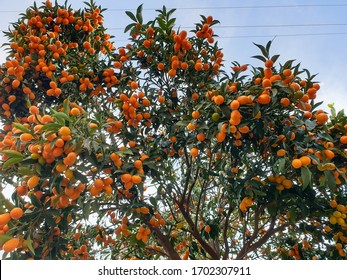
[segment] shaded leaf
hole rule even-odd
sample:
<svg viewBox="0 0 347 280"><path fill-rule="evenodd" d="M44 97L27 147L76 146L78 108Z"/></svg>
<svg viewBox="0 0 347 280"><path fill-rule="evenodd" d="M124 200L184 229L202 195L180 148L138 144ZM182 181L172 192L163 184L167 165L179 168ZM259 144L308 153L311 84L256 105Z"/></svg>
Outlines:
<svg viewBox="0 0 347 280"><path fill-rule="evenodd" d="M310 186L312 177L312 173L311 172L307 166L303 166L302 168L301 166L301 175L303 183L303 189L308 188L306 187Z"/></svg>

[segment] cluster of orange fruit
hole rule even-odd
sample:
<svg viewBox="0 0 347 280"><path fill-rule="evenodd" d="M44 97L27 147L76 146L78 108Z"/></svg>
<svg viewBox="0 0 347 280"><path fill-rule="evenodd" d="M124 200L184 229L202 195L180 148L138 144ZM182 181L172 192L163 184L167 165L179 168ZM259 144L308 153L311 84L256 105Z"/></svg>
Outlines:
<svg viewBox="0 0 347 280"><path fill-rule="evenodd" d="M67 83L72 82L80 76L80 90L85 91L86 89L93 90L94 84L89 79L93 79L93 82L99 81L97 76L92 73L86 73L87 77L83 77L84 71L79 72L78 66L69 69L65 66L61 70L59 64L67 65L68 56L72 53L82 55L86 52L93 56L97 50L103 53L114 48L110 41L110 35L97 31L98 35L90 36L91 40L95 38L95 42L87 40L83 42L83 48L76 42L59 35L68 26L74 27L76 31L83 30L86 34L97 30L101 25L103 21L101 14L101 10L97 8L90 12L84 12L83 15L78 11L74 12L70 9L59 8L54 10L51 3L47 1L44 10L32 10L27 22L21 23L16 30L11 31L16 38L16 41L11 42L10 47L12 51L13 59L7 61L5 67L4 78L1 85L6 89L6 93L0 98L0 103L1 107L0 112L8 117L12 116L11 106L17 106L25 101L25 96L29 96L30 100L34 100L36 95L32 91L30 82L23 78L26 73L35 72L34 76L39 86L38 95L41 90L49 96L59 97L63 93L62 86ZM118 79L114 76L111 69L105 69L105 85L110 86L119 83ZM46 87L45 77L50 87Z"/></svg>

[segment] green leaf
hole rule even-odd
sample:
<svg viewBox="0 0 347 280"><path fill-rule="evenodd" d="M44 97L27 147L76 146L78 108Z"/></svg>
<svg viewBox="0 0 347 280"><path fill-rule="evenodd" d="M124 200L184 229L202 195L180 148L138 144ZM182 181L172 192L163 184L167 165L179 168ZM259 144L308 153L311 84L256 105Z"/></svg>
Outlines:
<svg viewBox="0 0 347 280"><path fill-rule="evenodd" d="M312 174L308 167L307 166L303 166L302 168L301 166L301 175L303 183L303 189L305 189L309 186L311 185Z"/></svg>
<svg viewBox="0 0 347 280"><path fill-rule="evenodd" d="M35 255L35 251L32 245L32 239L31 241L30 234L27 239L27 244L28 248L33 255Z"/></svg>
<svg viewBox="0 0 347 280"><path fill-rule="evenodd" d="M254 55L256 56L252 56L252 58L255 58L264 62L266 62L267 59L265 57L258 55Z"/></svg>
<svg viewBox="0 0 347 280"><path fill-rule="evenodd" d="M273 55L271 58L271 60L275 63L280 56L281 55Z"/></svg>
<svg viewBox="0 0 347 280"><path fill-rule="evenodd" d="M56 226L56 224L55 219L48 214L46 214L48 213L44 214L45 221L48 225L52 227Z"/></svg>
<svg viewBox="0 0 347 280"><path fill-rule="evenodd" d="M334 190L336 186L336 180L333 174L330 170L325 170L324 173L327 185L332 192L334 192Z"/></svg>
<svg viewBox="0 0 347 280"><path fill-rule="evenodd" d="M2 168L6 168L10 166L18 163L22 161L23 159L24 158L14 157L16 158L11 158L6 161L2 166Z"/></svg>
<svg viewBox="0 0 347 280"><path fill-rule="evenodd" d="M0 236L0 242L1 244L13 238L13 236L2 234Z"/></svg>
<svg viewBox="0 0 347 280"><path fill-rule="evenodd" d="M262 196L263 197L267 196L267 193L264 192L254 188L254 189L251 190L258 196Z"/></svg>
<svg viewBox="0 0 347 280"><path fill-rule="evenodd" d="M255 45L260 49L263 55L267 58L269 57L269 54L266 48L263 46L259 44L253 43Z"/></svg>
<svg viewBox="0 0 347 280"><path fill-rule="evenodd" d="M295 208L291 208L289 211L290 215L290 219L291 223L295 223L297 218L297 212Z"/></svg>
<svg viewBox="0 0 347 280"><path fill-rule="evenodd" d="M23 125L19 123L13 123L13 126L18 129L22 131L23 132L27 133L31 133L31 132L28 128Z"/></svg>
<svg viewBox="0 0 347 280"><path fill-rule="evenodd" d="M59 124L53 123L49 123L45 125L41 128L41 130L46 131L56 131L61 128L61 125Z"/></svg>
<svg viewBox="0 0 347 280"><path fill-rule="evenodd" d="M126 155L133 155L133 151L132 153L131 149L127 149L122 151L118 151L115 153L121 156Z"/></svg>
<svg viewBox="0 0 347 280"><path fill-rule="evenodd" d="M311 120L307 119L306 121L305 119L305 125L308 131L312 131L316 126L316 120Z"/></svg>
<svg viewBox="0 0 347 280"><path fill-rule="evenodd" d="M88 183L88 180L86 176L81 173L77 170L75 170L74 173L75 180L76 179L85 184Z"/></svg>
<svg viewBox="0 0 347 280"><path fill-rule="evenodd" d="M284 158L279 158L276 162L275 166L278 168L278 173L281 173L285 171L286 161L286 159Z"/></svg>
<svg viewBox="0 0 347 280"><path fill-rule="evenodd" d="M64 113L67 114L69 113L70 109L69 102L70 104L69 98L67 98L66 100L65 98L63 105Z"/></svg>
<svg viewBox="0 0 347 280"><path fill-rule="evenodd" d="M30 196L31 202L35 207L41 208L42 206L42 204L40 200L33 194Z"/></svg>
<svg viewBox="0 0 347 280"><path fill-rule="evenodd" d="M83 205L83 217L85 220L89 220L90 213L91 207L91 202L89 201Z"/></svg>
<svg viewBox="0 0 347 280"><path fill-rule="evenodd" d="M135 22L137 22L137 20L135 16L132 12L128 11L124 12Z"/></svg>
<svg viewBox="0 0 347 280"><path fill-rule="evenodd" d="M135 26L137 25L134 23L130 24L125 27L124 33L126 33L127 32Z"/></svg>
<svg viewBox="0 0 347 280"><path fill-rule="evenodd" d="M139 23L142 24L143 22L142 12L142 8L143 4L141 4L137 9L136 13L136 17Z"/></svg>
<svg viewBox="0 0 347 280"><path fill-rule="evenodd" d="M177 126L187 126L189 122L190 121L179 121L174 124Z"/></svg>
<svg viewBox="0 0 347 280"><path fill-rule="evenodd" d="M2 153L9 157L14 158L24 158L24 155L21 153L17 151L13 150L3 150Z"/></svg>
<svg viewBox="0 0 347 280"><path fill-rule="evenodd" d="M56 119L69 121L70 119L69 115L65 114L67 113L61 112L57 112L53 114L52 113L52 117L54 117Z"/></svg>
<svg viewBox="0 0 347 280"><path fill-rule="evenodd" d="M152 195L149 199L150 202L156 209L157 205L157 201Z"/></svg>

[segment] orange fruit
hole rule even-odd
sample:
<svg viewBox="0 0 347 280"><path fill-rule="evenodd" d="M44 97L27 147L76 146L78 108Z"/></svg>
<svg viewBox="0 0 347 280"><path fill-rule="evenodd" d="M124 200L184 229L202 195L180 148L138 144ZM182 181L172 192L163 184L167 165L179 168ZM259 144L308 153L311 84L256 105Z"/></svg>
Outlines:
<svg viewBox="0 0 347 280"><path fill-rule="evenodd" d="M205 228L205 232L208 233L211 231L211 228L208 224Z"/></svg>
<svg viewBox="0 0 347 280"><path fill-rule="evenodd" d="M142 182L142 178L138 175L135 175L131 176L131 182L135 184L140 184Z"/></svg>
<svg viewBox="0 0 347 280"><path fill-rule="evenodd" d="M65 136L67 136L71 134L71 130L67 127L66 126L62 126L59 130L60 135Z"/></svg>
<svg viewBox="0 0 347 280"><path fill-rule="evenodd" d="M220 132L218 132L216 136L217 141L221 143L222 142L224 141L226 137L226 133Z"/></svg>
<svg viewBox="0 0 347 280"><path fill-rule="evenodd" d="M271 83L270 79L267 79L267 78L263 80L262 83L262 87L267 88L272 86L272 81Z"/></svg>
<svg viewBox="0 0 347 280"><path fill-rule="evenodd" d="M104 185L104 184L103 180L99 179L95 179L94 182L94 186L98 189L102 189Z"/></svg>
<svg viewBox="0 0 347 280"><path fill-rule="evenodd" d="M192 112L192 116L194 119L198 119L200 115L200 112L198 111L194 111Z"/></svg>
<svg viewBox="0 0 347 280"><path fill-rule="evenodd" d="M72 166L75 162L77 157L77 154L75 152L71 152L63 159L63 163L68 166Z"/></svg>
<svg viewBox="0 0 347 280"><path fill-rule="evenodd" d="M277 156L281 157L285 156L286 152L285 149L281 149L277 151Z"/></svg>
<svg viewBox="0 0 347 280"><path fill-rule="evenodd" d="M323 112L324 113L318 113L316 116L317 123L318 122L322 124L323 124L328 120L328 116L327 114Z"/></svg>
<svg viewBox="0 0 347 280"><path fill-rule="evenodd" d="M297 169L302 167L302 163L300 159L293 159L292 162L292 166Z"/></svg>
<svg viewBox="0 0 347 280"><path fill-rule="evenodd" d="M125 183L131 182L132 178L132 176L128 173L126 173L121 176L121 180L124 184Z"/></svg>
<svg viewBox="0 0 347 280"><path fill-rule="evenodd" d="M265 63L265 67L269 68L273 67L274 62L273 61L269 59L270 60L265 61L264 65Z"/></svg>
<svg viewBox="0 0 347 280"><path fill-rule="evenodd" d="M160 103L164 103L165 101L165 97L163 96L159 96L158 99L159 104Z"/></svg>
<svg viewBox="0 0 347 280"><path fill-rule="evenodd" d="M237 98L236 100L239 102L240 105L246 104L248 104L252 103L252 100L250 96L244 95L242 95L238 97Z"/></svg>
<svg viewBox="0 0 347 280"><path fill-rule="evenodd" d="M329 150L323 150L323 153L327 159L333 159L335 157L335 153L333 151Z"/></svg>
<svg viewBox="0 0 347 280"><path fill-rule="evenodd" d="M215 104L220 105L223 103L224 103L224 97L222 95L218 95L214 97L214 100Z"/></svg>
<svg viewBox="0 0 347 280"><path fill-rule="evenodd" d="M22 135L21 133L20 140L23 142L28 142L32 140L33 138L32 134L28 133L23 133Z"/></svg>
<svg viewBox="0 0 347 280"><path fill-rule="evenodd" d="M142 161L140 160L136 160L134 163L134 167L137 169L141 169L142 167Z"/></svg>
<svg viewBox="0 0 347 280"><path fill-rule="evenodd" d="M264 105L270 103L271 99L271 97L267 94L262 94L258 96L258 100L257 98L259 104L263 104Z"/></svg>
<svg viewBox="0 0 347 280"><path fill-rule="evenodd" d="M70 112L71 115L76 116L80 115L80 110L77 108L72 108Z"/></svg>
<svg viewBox="0 0 347 280"><path fill-rule="evenodd" d="M203 67L202 63L198 62L194 65L196 66L194 67L196 71L200 71L204 68Z"/></svg>
<svg viewBox="0 0 347 280"><path fill-rule="evenodd" d="M35 175L31 177L30 178L27 182L27 186L31 189L35 188L38 184L39 182L39 177Z"/></svg>
<svg viewBox="0 0 347 280"><path fill-rule="evenodd" d="M133 89L134 90L138 88L138 85L136 81L132 81L130 85L131 89Z"/></svg>
<svg viewBox="0 0 347 280"><path fill-rule="evenodd" d="M197 148L193 147L194 148L191 148L190 152L191 156L196 157L197 157L198 153L199 155L199 150Z"/></svg>
<svg viewBox="0 0 347 280"><path fill-rule="evenodd" d="M292 73L291 69L284 69L282 73L283 75L287 77L291 75Z"/></svg>
<svg viewBox="0 0 347 280"><path fill-rule="evenodd" d="M21 241L17 238L13 238L9 240L4 243L2 248L6 253L11 252L15 250L18 246L20 242Z"/></svg>
<svg viewBox="0 0 347 280"><path fill-rule="evenodd" d="M39 114L39 110L38 107L34 106L30 106L29 111L30 113L34 115L35 114Z"/></svg>
<svg viewBox="0 0 347 280"><path fill-rule="evenodd" d="M234 110L235 110L239 109L240 105L240 102L237 100L233 100L230 104L230 108Z"/></svg>
<svg viewBox="0 0 347 280"><path fill-rule="evenodd" d="M290 100L287 98L281 98L280 102L282 106L283 105L285 107L289 106L290 104Z"/></svg>
<svg viewBox="0 0 347 280"><path fill-rule="evenodd" d="M0 225L2 225L2 226L7 224L11 219L11 217L9 213L3 213L5 214L1 214L0 217Z"/></svg>
<svg viewBox="0 0 347 280"><path fill-rule="evenodd" d="M299 158L301 159L300 160L302 164L302 166L306 166L310 164L311 162L311 158L307 156L303 156Z"/></svg>
<svg viewBox="0 0 347 280"><path fill-rule="evenodd" d="M201 142L203 142L206 138L205 134L203 133L199 133L197 136L197 140Z"/></svg>
<svg viewBox="0 0 347 280"><path fill-rule="evenodd" d="M10 212L10 215L12 219L20 219L23 215L23 210L21 208L17 207L13 208Z"/></svg>
<svg viewBox="0 0 347 280"><path fill-rule="evenodd" d="M158 63L157 68L159 71L163 70L165 67L166 66L162 63Z"/></svg>
<svg viewBox="0 0 347 280"><path fill-rule="evenodd" d="M347 136L341 136L340 139L340 143L345 144L347 144Z"/></svg>

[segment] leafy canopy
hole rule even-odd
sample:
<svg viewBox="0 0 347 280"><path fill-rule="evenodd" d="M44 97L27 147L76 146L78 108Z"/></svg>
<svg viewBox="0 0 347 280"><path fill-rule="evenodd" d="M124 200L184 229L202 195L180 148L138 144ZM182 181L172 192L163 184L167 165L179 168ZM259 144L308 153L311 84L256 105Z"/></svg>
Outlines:
<svg viewBox="0 0 347 280"><path fill-rule="evenodd" d="M224 54L218 46L213 28L219 21L204 15L190 32L175 26L174 10L160 9L153 20L145 22L140 5L135 13L127 12L131 23L124 29L129 35L129 43L123 47L114 45L103 24L103 9L91 1L82 9L74 10L69 6L47 1L41 5L34 4L6 31L8 56L0 71L0 117L3 124L0 134L0 162L1 182L14 190L10 199L1 194L0 237L4 258L19 259L163 259L345 259L347 236L346 161L347 119L343 112L332 111L330 118L315 100L320 88L313 75L293 60L278 64L279 55L270 55L271 40L266 46L256 45L260 52L255 58L258 66L244 65L234 62L230 69L224 65Z"/></svg>

